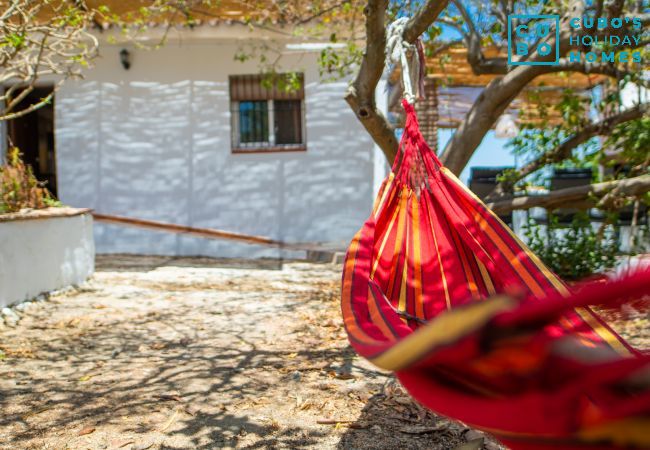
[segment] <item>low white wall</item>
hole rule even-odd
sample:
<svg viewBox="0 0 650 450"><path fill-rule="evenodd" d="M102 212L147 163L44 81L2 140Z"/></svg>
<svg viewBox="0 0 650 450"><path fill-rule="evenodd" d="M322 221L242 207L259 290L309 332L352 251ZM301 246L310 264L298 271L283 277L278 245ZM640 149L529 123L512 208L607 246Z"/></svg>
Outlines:
<svg viewBox="0 0 650 450"><path fill-rule="evenodd" d="M24 220L0 221L0 308L32 298L42 293L82 283L94 272L94 249L92 216L88 213L67 217L52 217Z"/></svg>

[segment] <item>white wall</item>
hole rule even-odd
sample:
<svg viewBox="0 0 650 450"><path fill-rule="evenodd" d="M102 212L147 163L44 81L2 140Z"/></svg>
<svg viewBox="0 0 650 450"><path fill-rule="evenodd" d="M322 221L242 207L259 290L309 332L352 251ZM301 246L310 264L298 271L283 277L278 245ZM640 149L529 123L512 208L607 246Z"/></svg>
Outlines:
<svg viewBox="0 0 650 450"><path fill-rule="evenodd" d="M101 59L85 80L66 84L56 96L56 141L59 196L64 203L74 206L94 208L97 212L254 234L291 242L348 241L367 217L372 205L373 169L373 144L343 99L347 82L320 84L314 55L293 53L283 56L282 68L305 72L307 152L231 155L228 75L259 72L257 62L241 63L233 60L238 43L184 43L171 43L156 51L131 50L133 64L129 71L124 70L119 63L119 47L104 47ZM260 257L277 255L277 251L224 241L212 241L122 227L95 224L97 252L123 252L153 254Z"/></svg>
<svg viewBox="0 0 650 450"><path fill-rule="evenodd" d="M92 228L92 218L90 214L77 215L79 216L0 222L0 307L30 299L42 293L82 283L94 272L94 250Z"/></svg>

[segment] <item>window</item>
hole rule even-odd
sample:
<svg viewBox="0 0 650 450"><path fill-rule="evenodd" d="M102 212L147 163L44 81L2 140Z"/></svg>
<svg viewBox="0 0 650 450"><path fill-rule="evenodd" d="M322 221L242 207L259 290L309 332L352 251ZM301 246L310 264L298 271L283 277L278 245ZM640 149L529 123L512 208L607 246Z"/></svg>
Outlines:
<svg viewBox="0 0 650 450"><path fill-rule="evenodd" d="M268 88L261 75L245 75L231 76L229 80L230 86L231 116L232 124L232 152L237 153L268 151L298 151L305 150L304 115L304 89L303 74L298 74L299 88L289 91L282 89L277 82ZM288 75L279 75L275 78L283 77Z"/></svg>
<svg viewBox="0 0 650 450"><path fill-rule="evenodd" d="M239 144L246 145L262 145L269 142L270 134L268 124L268 101L241 101L239 104Z"/></svg>

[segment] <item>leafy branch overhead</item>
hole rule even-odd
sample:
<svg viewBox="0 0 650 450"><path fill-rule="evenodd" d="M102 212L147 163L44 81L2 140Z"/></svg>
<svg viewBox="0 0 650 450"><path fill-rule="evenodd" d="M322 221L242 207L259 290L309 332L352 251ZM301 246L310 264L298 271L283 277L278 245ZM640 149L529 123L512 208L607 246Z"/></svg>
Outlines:
<svg viewBox="0 0 650 450"><path fill-rule="evenodd" d="M569 58L569 52L575 49L570 42L576 31L569 26L572 17L606 18L608 25L595 31L597 37L608 35L621 38L634 33L632 21L614 29L611 19L622 17L637 17L640 24L646 27L650 20L641 2L588 2L580 0L543 3L465 0L415 2L408 7L400 7L386 1L369 0L366 9L366 48L356 75L346 96L348 102L365 128L390 160L396 156L397 146L392 125L376 106L374 96L383 68L383 55L386 46L385 25L398 16L407 15L412 18L409 25L417 24L417 32L429 29L425 44L430 49L461 46L466 52L468 65L475 75L489 75L491 79L478 95L442 152L441 159L448 168L457 174L461 172L485 137L494 127L497 120L512 104L515 99L548 89L537 80L551 74L568 79L575 73L601 78L591 88L578 93L566 88L560 101L552 105L540 105L536 110L519 116L523 132L509 144L525 163L521 169L510 171L492 197L503 211L513 209L513 199L499 199L503 193L547 167L559 164L578 166L628 164L632 166L626 177L642 177L643 182L622 183L616 191L636 198L648 189L644 174L648 173L648 153L633 143L649 133L647 117L648 105L640 98L629 104L624 102L624 91L647 88L642 69L647 58L647 38L633 39L615 49L616 62L590 63ZM538 40L559 49L559 63L555 65L508 65L505 55L509 14L556 14L560 16L559 39L552 33ZM619 53L635 48L642 57L641 63L618 57ZM534 51L526 57L532 62L543 62L550 58ZM406 41L413 41L416 27L412 26L402 34ZM604 44L590 48L578 47L580 51L613 49ZM518 207L542 201L531 199L530 203L518 201ZM556 116L552 122L545 113L550 109ZM590 190L580 193L583 198L590 195ZM633 192L626 192L627 185L634 186ZM575 201L573 192L567 201ZM613 180L609 175L600 181ZM553 202L562 201L554 196ZM440 33L441 26L447 33Z"/></svg>
<svg viewBox="0 0 650 450"><path fill-rule="evenodd" d="M549 87L542 81L548 76L570 80L576 73L596 81L592 88L581 91L565 90L561 98L553 104L534 103L539 107L517 117L523 132L509 144L524 163L521 168L508 173L492 197L495 202L512 187L522 188L551 165L612 166L608 177L597 180L603 182L646 175L650 164L647 154L648 128L647 100L640 96L630 104L623 101L625 91L647 87L647 33L614 49L618 54L631 48L641 53L642 63L618 58L614 63L575 61L568 56L575 48L570 20L577 17L606 18L608 25L593 32L596 37L613 36L624 37L633 31L631 22L615 29L612 18L635 17L644 28L650 23L645 2L588 0L533 2L514 0L425 0L414 2L392 2L388 0L322 0L311 2L287 2L283 0L243 0L236 2L237 10L228 10L220 0L152 0L135 8L131 2L110 2L110 8L98 0L10 0L0 13L0 62L3 68L2 84L9 87L1 94L0 121L22 116L50 102L52 94L28 106L23 103L43 77L58 79L55 90L66 80L81 77L83 71L98 55L98 37L121 39L142 46L139 34L147 31L157 38L150 47L162 46L176 26L192 29L205 23L239 24L248 27L259 38L243 44L235 56L239 60L257 59L261 71L269 74L273 82L285 68L281 68L286 42L318 42L323 45L318 58L322 79L351 77L345 99L365 129L390 161L399 150L394 126L376 102L378 82L385 76L386 26L399 17L409 17L402 36L409 44L422 37L428 57L439 55L445 73L445 52L463 49L470 72L487 80L466 113L440 156L444 164L456 174L461 172L500 116L513 107L513 100L544 93ZM560 16L559 39L553 32L537 41L560 49L558 65L508 65L505 53L508 37L508 16L512 14L556 14ZM530 62L542 62L551 57L532 52L527 57ZM613 50L606 43L591 48ZM624 173L617 167L621 165L631 166ZM101 36L108 26L114 31ZM289 90L292 80L283 80ZM590 50L583 45L578 50Z"/></svg>
<svg viewBox="0 0 650 450"><path fill-rule="evenodd" d="M592 16L597 12L581 1L574 1L566 6L559 2L545 2L542 7L529 6L524 2L487 2L455 0L451 2L441 1L422 2L420 8L412 12L413 20L426 18L424 28L442 26L455 31L467 52L468 63L476 75L487 74L497 75L485 88L463 120L442 154L443 161L452 171L459 173L467 163L483 138L514 99L539 76L562 71L566 72L620 74L630 73L625 64L599 65L574 63L566 60L572 32L569 26L570 17ZM507 18L510 14L522 12L552 14L558 14L562 17L559 44L561 60L559 66L507 66L505 56L486 57L485 48L489 45L504 48L507 41ZM372 64L383 51L383 26L393 17L387 17L387 2L368 1L367 45L360 69L353 84L355 102L353 108L362 122L389 159L395 155L396 147L379 115L372 111L373 100L369 94L376 86L376 78L363 69L365 65ZM639 4L613 7L602 13L613 17L638 12ZM630 30L624 28L608 29L611 33L621 35ZM542 61L548 58L532 53L528 60ZM555 36L548 36L549 43L555 47ZM413 38L408 31L403 34L407 40Z"/></svg>
<svg viewBox="0 0 650 450"><path fill-rule="evenodd" d="M68 80L82 78L84 69L88 69L99 55L100 39L109 43L126 42L136 46L154 49L164 45L170 33L177 27L192 29L207 22L234 23L248 26L254 31L263 31L284 39L294 36L328 38L334 46L321 56L331 59L324 72L345 76L359 57L359 45L362 37L354 34L362 17L360 2L329 0L314 2L286 2L278 0L246 0L236 3L236 11L224 10L222 0L153 0L143 3L94 0L8 0L0 5L0 84L7 87L0 95L0 121L14 119L34 111L51 102L56 90ZM239 58L257 57L264 71L275 73L279 58L271 44L254 49L255 56L242 49ZM28 103L29 95L42 80L55 80L54 90L45 97ZM139 38L146 32L152 32L155 38L150 45ZM103 34L108 27L112 32Z"/></svg>
<svg viewBox="0 0 650 450"><path fill-rule="evenodd" d="M96 12L86 8L83 2L69 2L46 0L10 0L0 13L0 66L2 70L0 77L0 85L7 86L0 95L0 120L7 120L20 117L49 103L53 97L53 93L25 106L23 102L34 89L37 82L45 78L53 78L57 80L54 91L66 80L80 77L82 69L87 66L97 55L98 41L90 30L90 26L95 18Z"/></svg>

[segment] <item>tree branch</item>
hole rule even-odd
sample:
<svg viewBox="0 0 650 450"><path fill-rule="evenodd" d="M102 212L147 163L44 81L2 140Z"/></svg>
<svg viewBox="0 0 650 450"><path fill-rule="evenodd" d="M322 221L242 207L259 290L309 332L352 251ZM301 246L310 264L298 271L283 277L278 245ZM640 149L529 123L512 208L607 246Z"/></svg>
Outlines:
<svg viewBox="0 0 650 450"><path fill-rule="evenodd" d="M486 134L516 96L520 93L523 88L539 75L545 72L543 68L548 66L518 66L503 77L493 79L486 87L473 104L465 118L447 144L441 156L441 161L449 170L458 175L463 169Z"/></svg>
<svg viewBox="0 0 650 450"><path fill-rule="evenodd" d="M28 107L24 108L17 112L13 113L8 112L4 112L0 114L0 120L4 121L16 119L24 116L41 108L50 103L54 95L55 91L53 90L52 92L38 102L32 104Z"/></svg>
<svg viewBox="0 0 650 450"><path fill-rule="evenodd" d="M571 62L565 58L561 58L556 66L548 66L548 73L559 72L576 72L586 74L594 74L605 75L613 78L617 78L626 74L626 72L621 70L616 64L593 64L586 62Z"/></svg>
<svg viewBox="0 0 650 450"><path fill-rule="evenodd" d="M380 147L388 160L392 162L397 154L398 144L394 131L384 115L376 106L375 95L376 88L384 69L386 41L385 26L386 10L388 6L388 0L369 0L364 12L366 16L366 46L357 75L348 90L345 97L346 101L355 112L358 118L373 139ZM404 39L412 43L431 25L446 6L448 1L436 0L428 0L406 25L404 32Z"/></svg>
<svg viewBox="0 0 650 450"><path fill-rule="evenodd" d="M448 2L447 0L427 0L426 2L407 23L403 35L404 39L411 44L415 42L419 36L423 34L438 17L447 6Z"/></svg>
<svg viewBox="0 0 650 450"><path fill-rule="evenodd" d="M636 197L650 191L650 174L637 177L594 184L557 190L544 195L520 197L488 203L488 207L498 214L502 214L517 210L526 210L535 207L542 207L548 209L553 209L573 203L579 202L581 206L595 206L597 203L596 199L605 197L609 193L615 190L617 194L629 197Z"/></svg>
<svg viewBox="0 0 650 450"><path fill-rule="evenodd" d="M60 5L48 9L48 14L42 15L47 2L34 2L30 0L13 0L1 15L0 28L3 44L0 49L1 82L10 86L0 95L0 121L20 117L41 107L49 102L51 95L27 105L23 105L23 101L32 93L36 84L45 77L52 77L58 80L57 86L65 80L80 76L82 68L96 57L99 44L97 38L88 31L88 27L95 14L95 10L87 8L83 0L67 0Z"/></svg>
<svg viewBox="0 0 650 450"><path fill-rule="evenodd" d="M428 55L426 56L435 56L459 44L462 44L464 40L460 37L459 39L443 42L433 49L429 49L428 51Z"/></svg>
<svg viewBox="0 0 650 450"><path fill-rule="evenodd" d="M465 37L467 36L467 32L462 28L461 24L453 21L449 18L444 16L437 19L436 18L436 22L450 27L455 29L458 33Z"/></svg>
<svg viewBox="0 0 650 450"><path fill-rule="evenodd" d="M447 144L441 156L441 161L457 176L463 169L483 139L486 134L516 96L537 76L553 71L553 66L535 65L521 65L514 68L504 76L491 81L475 101L467 115ZM573 0L567 13L561 20L560 41L560 54L564 55L568 51L571 32L569 25L569 18L582 14L584 4L578 0ZM551 55L543 56L533 53L530 60L539 62L549 60ZM555 38L548 42L551 46L555 46Z"/></svg>
<svg viewBox="0 0 650 450"><path fill-rule="evenodd" d="M345 99L367 131L382 150L388 160L392 162L397 152L398 144L394 131L381 111L377 108L375 98L375 91L384 69L386 40L385 25L385 14L388 4L388 0L369 0L364 12L366 16L366 47L357 76L348 89Z"/></svg>
<svg viewBox="0 0 650 450"><path fill-rule="evenodd" d="M625 0L613 0L609 2L607 3L609 3L607 7L608 16L611 18L615 18L620 16L622 12L623 8L625 4Z"/></svg>
<svg viewBox="0 0 650 450"><path fill-rule="evenodd" d="M558 147L544 154L537 159L527 164L517 171L516 177L505 182L499 183L495 188L493 195L498 195L503 192L507 192L518 181L549 164L560 162L570 157L573 149L586 142L590 139L595 136L608 134L617 126L622 123L628 122L642 117L650 108L650 103L646 103L628 109L595 123L586 126L579 131L563 141Z"/></svg>
<svg viewBox="0 0 650 450"><path fill-rule="evenodd" d="M462 18L467 24L469 31L466 35L467 45L467 60L471 67L474 75L489 74L505 75L508 72L507 59L499 57L486 59L483 53L481 44L482 38L471 15L463 5L460 0L451 0L454 5L459 11Z"/></svg>

